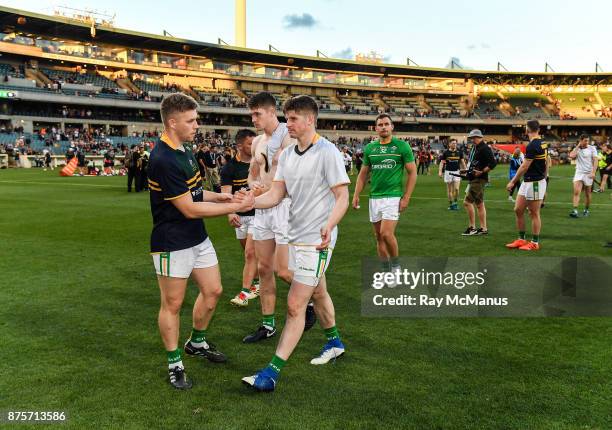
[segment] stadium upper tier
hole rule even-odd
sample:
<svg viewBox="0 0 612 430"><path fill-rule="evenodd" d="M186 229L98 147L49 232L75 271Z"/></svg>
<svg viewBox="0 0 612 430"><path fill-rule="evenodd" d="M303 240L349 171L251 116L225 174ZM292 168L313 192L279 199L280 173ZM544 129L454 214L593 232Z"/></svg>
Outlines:
<svg viewBox="0 0 612 430"><path fill-rule="evenodd" d="M78 104L86 97L97 102L88 104L128 107L156 110L159 102L168 92L183 91L193 96L204 107L243 115L249 95L259 91L270 91L280 103L297 94L308 94L317 100L323 113L340 118L348 116L368 118L381 112L388 112L399 118L425 118L453 122L465 120L512 121L534 118L545 120L609 120L612 85L612 73L537 73L428 68L295 55L284 53L241 48L136 32L63 17L42 15L0 6L0 76L4 77L1 89L28 100L27 94L45 94L44 102Z"/></svg>

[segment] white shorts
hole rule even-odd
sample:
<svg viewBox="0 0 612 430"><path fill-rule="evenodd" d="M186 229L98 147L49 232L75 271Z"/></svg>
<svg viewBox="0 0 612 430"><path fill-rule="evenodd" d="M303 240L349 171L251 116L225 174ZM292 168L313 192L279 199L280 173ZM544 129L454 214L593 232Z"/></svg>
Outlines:
<svg viewBox="0 0 612 430"><path fill-rule="evenodd" d="M154 264L157 275L170 277L183 278L188 278L193 269L206 268L214 266L218 264L216 253L211 241L208 237L205 241L193 247L181 250L168 252L156 253L152 254Z"/></svg>
<svg viewBox="0 0 612 430"><path fill-rule="evenodd" d="M236 234L236 238L241 240L246 239L248 234L253 234L254 226L254 216L239 216L239 219L241 226L235 229Z"/></svg>
<svg viewBox="0 0 612 430"><path fill-rule="evenodd" d="M546 179L542 179L542 180L530 182L523 181L520 187L517 195L525 197L525 199L530 201L535 200L543 200L546 193L547 187Z"/></svg>
<svg viewBox="0 0 612 430"><path fill-rule="evenodd" d="M289 217L290 199L286 198L278 205L268 209L256 209L254 220L253 237L254 240L269 240L274 239L277 244L288 244Z"/></svg>
<svg viewBox="0 0 612 430"><path fill-rule="evenodd" d="M576 182L581 181L583 182L585 186L590 187L593 185L593 178L590 177L590 174L580 173L576 172L572 182Z"/></svg>
<svg viewBox="0 0 612 430"><path fill-rule="evenodd" d="M461 172L457 171L445 171L444 174L444 182L448 184L449 183L456 182L460 182L461 180L461 178L460 177L451 175L450 173L458 174Z"/></svg>
<svg viewBox="0 0 612 430"><path fill-rule="evenodd" d="M298 282L308 286L314 287L318 286L320 279L324 274L329 266L333 250L337 237L337 228L332 233L332 239L327 250L320 251L316 249L316 245L297 245L289 244L288 249L288 269L293 272L293 279Z"/></svg>
<svg viewBox="0 0 612 430"><path fill-rule="evenodd" d="M369 215L371 223L376 223L382 220L390 220L395 221L399 220L399 211L400 197L391 197L387 198L369 198Z"/></svg>

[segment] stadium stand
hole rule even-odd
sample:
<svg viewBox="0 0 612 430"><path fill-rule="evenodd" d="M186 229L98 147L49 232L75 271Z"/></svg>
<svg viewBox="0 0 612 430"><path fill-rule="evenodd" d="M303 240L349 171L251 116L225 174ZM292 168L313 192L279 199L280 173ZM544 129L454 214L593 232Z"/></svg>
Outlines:
<svg viewBox="0 0 612 430"><path fill-rule="evenodd" d="M596 101L594 93L584 93L553 93L554 98L558 101L558 107L562 118L596 118L596 110L593 105Z"/></svg>
<svg viewBox="0 0 612 430"><path fill-rule="evenodd" d="M507 93L503 95L506 97L506 101L512 106L515 115L527 119L536 119L549 118L553 117L544 109L546 105L550 104L550 101L543 95L539 94Z"/></svg>
<svg viewBox="0 0 612 430"><path fill-rule="evenodd" d="M247 98L260 91L270 91L280 106L293 95L307 94L315 98L320 108L319 126L337 142L370 139L374 128L373 119L380 112L391 113L398 133L406 138L423 139L433 142L454 136L462 140L471 128L480 127L487 137L496 142L523 142L525 137L513 131L528 119L539 119L546 127L546 138L552 142L569 142L582 132L592 133L599 140L606 139L611 127L612 94L606 90L612 78L598 74L510 73L455 69L433 69L343 61L322 57L308 57L265 51L236 51L225 46L158 38L119 29L101 29L94 44L88 28L67 22L58 27L56 18L40 16L32 28L29 20L19 32L0 33L0 80L1 97L0 118L9 130L21 128L31 135L50 125L66 130L78 123L81 128L104 127L107 134L126 137L125 144L139 140L131 134L161 127L157 104L136 102L158 102L172 92L182 91L193 96L200 104L200 124L230 139L238 127L252 126L245 112ZM0 7L0 18L13 22L17 17L14 10ZM2 142L15 139L4 135ZM37 148L36 138L29 138Z"/></svg>
<svg viewBox="0 0 612 430"><path fill-rule="evenodd" d="M474 113L478 115L481 119L501 119L507 117L499 109L500 104L503 102L503 98L499 94L486 92L480 94L474 107Z"/></svg>
<svg viewBox="0 0 612 430"><path fill-rule="evenodd" d="M103 76L93 72L86 71L76 72L59 69L42 68L38 69L47 76L50 80L64 83L86 85L110 89L119 89L116 83Z"/></svg>

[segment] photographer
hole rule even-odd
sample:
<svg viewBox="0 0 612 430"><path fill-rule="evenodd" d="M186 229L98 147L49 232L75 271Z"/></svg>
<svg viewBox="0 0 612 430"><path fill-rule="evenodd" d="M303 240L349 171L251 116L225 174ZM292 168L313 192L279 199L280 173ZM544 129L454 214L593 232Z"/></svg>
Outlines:
<svg viewBox="0 0 612 430"><path fill-rule="evenodd" d="M468 165L465 177L469 182L463 204L469 217L469 226L462 234L463 236L484 235L488 234L486 218L486 210L484 202L484 190L485 186L488 181L488 172L495 168L496 164L495 158L491 149L484 141L481 130L475 129L468 134L468 139L472 139L472 147L468 159ZM477 209L480 226L477 230L475 227L475 211Z"/></svg>

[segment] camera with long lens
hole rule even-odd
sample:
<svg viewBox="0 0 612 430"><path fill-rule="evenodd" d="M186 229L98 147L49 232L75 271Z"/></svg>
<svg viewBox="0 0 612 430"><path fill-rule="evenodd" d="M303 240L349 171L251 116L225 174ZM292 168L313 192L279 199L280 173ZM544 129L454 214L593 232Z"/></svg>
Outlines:
<svg viewBox="0 0 612 430"><path fill-rule="evenodd" d="M454 173L450 173L451 176L459 177L464 180L470 181L476 178L475 174L474 173L474 169L471 165L467 170L460 170L460 174Z"/></svg>

